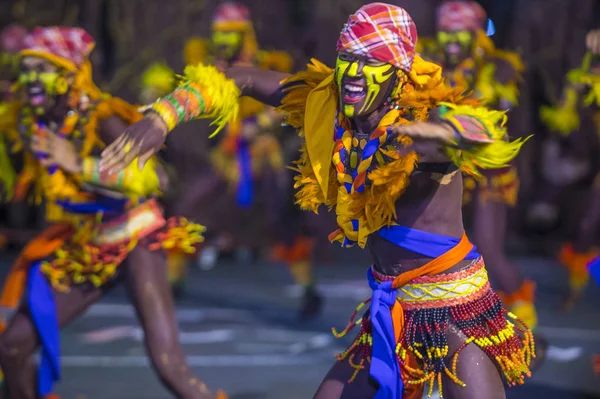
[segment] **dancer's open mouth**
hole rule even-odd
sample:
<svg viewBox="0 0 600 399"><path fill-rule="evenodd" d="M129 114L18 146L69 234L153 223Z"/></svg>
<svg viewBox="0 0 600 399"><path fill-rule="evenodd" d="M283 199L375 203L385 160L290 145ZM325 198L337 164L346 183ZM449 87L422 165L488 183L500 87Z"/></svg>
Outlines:
<svg viewBox="0 0 600 399"><path fill-rule="evenodd" d="M446 51L449 55L456 56L460 54L461 50L461 46L455 43L451 43L446 46Z"/></svg>
<svg viewBox="0 0 600 399"><path fill-rule="evenodd" d="M37 85L30 85L27 91L29 103L34 107L41 106L44 104L46 98L46 94L44 89L41 87Z"/></svg>
<svg viewBox="0 0 600 399"><path fill-rule="evenodd" d="M366 93L366 86L359 81L345 81L342 85L342 98L344 103L351 104L355 104L361 101L365 97Z"/></svg>

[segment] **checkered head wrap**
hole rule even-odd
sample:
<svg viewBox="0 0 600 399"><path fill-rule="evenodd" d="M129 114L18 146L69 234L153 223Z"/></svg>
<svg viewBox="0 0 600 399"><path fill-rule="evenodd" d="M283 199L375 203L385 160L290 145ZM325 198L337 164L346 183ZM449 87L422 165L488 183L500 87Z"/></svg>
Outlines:
<svg viewBox="0 0 600 399"><path fill-rule="evenodd" d="M95 43L91 36L84 30L80 28L55 26L53 27L37 27L25 38L24 49L19 53L23 56L39 56L70 70L78 70L88 60L89 56L95 45Z"/></svg>
<svg viewBox="0 0 600 399"><path fill-rule="evenodd" d="M407 73L410 72L415 54L415 47L417 40L417 32L415 24L409 14L403 8L383 3L370 3L360 8L357 12L350 16L342 31L337 44L337 51L343 51L371 58L391 64Z"/></svg>
<svg viewBox="0 0 600 399"><path fill-rule="evenodd" d="M442 4L437 10L437 29L443 31L455 32L456 31L475 31L483 28L486 18L486 11L475 1L449 1Z"/></svg>
<svg viewBox="0 0 600 399"><path fill-rule="evenodd" d="M244 5L233 2L226 2L217 7L213 19L213 30L244 30L244 28L251 25L251 18L249 9Z"/></svg>

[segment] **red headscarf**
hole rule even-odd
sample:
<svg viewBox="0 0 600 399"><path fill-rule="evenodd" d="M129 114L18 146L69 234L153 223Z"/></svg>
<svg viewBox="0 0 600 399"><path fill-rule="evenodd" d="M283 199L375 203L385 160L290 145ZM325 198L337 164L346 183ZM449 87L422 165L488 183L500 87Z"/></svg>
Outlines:
<svg viewBox="0 0 600 399"><path fill-rule="evenodd" d="M460 1L449 1L442 4L437 10L437 29L444 31L475 31L482 28L486 19L486 11L475 1L469 1L464 0Z"/></svg>
<svg viewBox="0 0 600 399"><path fill-rule="evenodd" d="M88 59L91 52L95 46L95 43L91 36L84 30L80 28L55 26L53 27L37 27L26 37L21 55L26 56L38 56L46 59L64 68L71 70L79 70Z"/></svg>
<svg viewBox="0 0 600 399"><path fill-rule="evenodd" d="M249 9L245 5L233 2L227 2L218 6L213 17L213 30L245 30L247 26L252 26L251 18Z"/></svg>
<svg viewBox="0 0 600 399"><path fill-rule="evenodd" d="M400 7L383 3L370 3L360 8L357 12L350 16L342 31L337 44L337 51L344 51L374 59L391 64L406 72L410 72L415 54L415 47L417 40L417 30L414 22L408 13Z"/></svg>

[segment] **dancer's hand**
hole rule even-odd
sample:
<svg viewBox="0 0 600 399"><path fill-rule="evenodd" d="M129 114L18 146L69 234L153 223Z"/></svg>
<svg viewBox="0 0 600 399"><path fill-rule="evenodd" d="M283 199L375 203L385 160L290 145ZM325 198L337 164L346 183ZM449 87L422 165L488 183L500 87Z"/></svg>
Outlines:
<svg viewBox="0 0 600 399"><path fill-rule="evenodd" d="M76 174L81 172L81 159L74 145L69 140L60 137L48 129L43 136L33 136L31 142L31 148L34 153L46 154L45 158L40 159L40 163L44 166L48 167L52 166L56 166L69 173Z"/></svg>
<svg viewBox="0 0 600 399"><path fill-rule="evenodd" d="M116 173L127 167L134 159L139 157L138 165L141 170L146 162L155 154L160 150L166 139L168 128L165 122L161 119L159 115L153 112L149 112L143 119L128 127L123 134L112 143L102 152L102 156L99 169L108 171L110 173Z"/></svg>
<svg viewBox="0 0 600 399"><path fill-rule="evenodd" d="M586 43L587 49L593 53L595 55L600 55L600 29L596 30L593 30L588 33L586 37Z"/></svg>

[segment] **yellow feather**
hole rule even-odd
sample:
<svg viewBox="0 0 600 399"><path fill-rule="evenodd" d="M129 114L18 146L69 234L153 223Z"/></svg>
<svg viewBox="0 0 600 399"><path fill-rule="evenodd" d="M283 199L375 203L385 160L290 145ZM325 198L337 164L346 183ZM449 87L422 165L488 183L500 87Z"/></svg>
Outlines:
<svg viewBox="0 0 600 399"><path fill-rule="evenodd" d="M144 87L153 87L159 89L161 93L168 94L174 89L175 83L175 74L173 70L164 63L153 63L142 73L141 82Z"/></svg>
<svg viewBox="0 0 600 399"><path fill-rule="evenodd" d="M493 169L509 166L510 162L517 156L522 146L531 136L524 139L520 138L513 141L508 141L505 126L507 118L505 112L501 111L489 110L483 107L475 107L468 105L459 105L447 103L439 103L450 108L449 117L453 114L467 115L475 117L478 121L482 122L494 141L488 144L471 146L465 149L446 147L446 153L456 165L460 167L463 172L473 175L479 175L479 169Z"/></svg>
<svg viewBox="0 0 600 399"><path fill-rule="evenodd" d="M578 102L578 95L576 89L569 87L564 90L564 100L563 104L557 107L549 106L542 106L540 109L540 117L543 123L552 131L557 132L563 135L567 135L579 128L580 122L579 113L577 108Z"/></svg>
<svg viewBox="0 0 600 399"><path fill-rule="evenodd" d="M233 80L229 79L221 72L214 67L199 64L195 65L188 65L185 69L180 85L184 85L188 82L193 81L203 87L208 98L206 99L207 105L206 114L201 117L214 119L211 125L216 125L217 129L209 136L212 137L224 128L227 123L236 119L239 111L239 103L240 91Z"/></svg>

